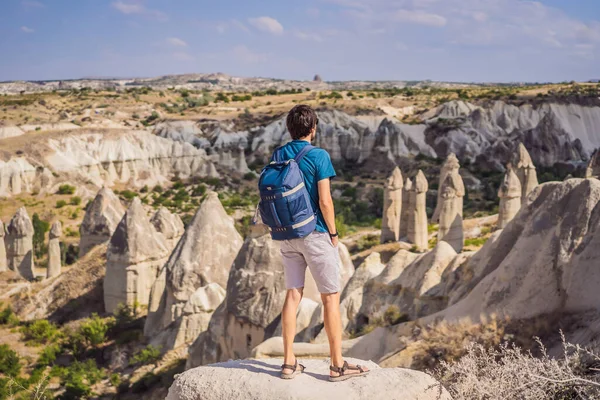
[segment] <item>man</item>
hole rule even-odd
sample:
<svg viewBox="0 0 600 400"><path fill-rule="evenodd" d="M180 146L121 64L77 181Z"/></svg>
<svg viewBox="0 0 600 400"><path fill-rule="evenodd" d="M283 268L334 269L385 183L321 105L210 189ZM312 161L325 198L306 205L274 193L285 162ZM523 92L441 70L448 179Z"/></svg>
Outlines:
<svg viewBox="0 0 600 400"><path fill-rule="evenodd" d="M324 307L324 325L329 341L331 360L330 381L339 381L366 374L368 369L360 366L350 365L343 360L341 347L342 333L340 310L341 275L338 248L338 236L335 224L335 213L330 187L330 179L336 176L329 154L324 149L316 148L306 154L299 164L310 199L317 218L316 230L306 237L282 241L281 246L287 292L282 314L282 330L284 345L284 362L281 378L290 379L303 372L305 366L299 365L293 352L293 343L296 332L296 316L298 307L303 295L305 280L305 271L308 266L320 292ZM310 144L315 139L318 121L315 111L307 105L297 105L289 113L286 121L288 130L293 140L280 148L284 159L292 159L305 146Z"/></svg>

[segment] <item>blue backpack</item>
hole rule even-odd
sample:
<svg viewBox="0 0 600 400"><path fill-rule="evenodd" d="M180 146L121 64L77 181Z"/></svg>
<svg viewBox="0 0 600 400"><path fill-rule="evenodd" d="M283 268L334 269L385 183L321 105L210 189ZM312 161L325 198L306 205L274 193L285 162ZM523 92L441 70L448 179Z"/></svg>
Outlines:
<svg viewBox="0 0 600 400"><path fill-rule="evenodd" d="M285 240L306 237L316 229L316 216L311 204L309 194L304 182L304 177L299 165L305 155L315 147L309 144L303 147L299 153L292 159L284 161L281 149L277 149L273 155L273 161L263 168L260 176L258 185L261 199L258 207L263 223L269 227L273 240Z"/></svg>

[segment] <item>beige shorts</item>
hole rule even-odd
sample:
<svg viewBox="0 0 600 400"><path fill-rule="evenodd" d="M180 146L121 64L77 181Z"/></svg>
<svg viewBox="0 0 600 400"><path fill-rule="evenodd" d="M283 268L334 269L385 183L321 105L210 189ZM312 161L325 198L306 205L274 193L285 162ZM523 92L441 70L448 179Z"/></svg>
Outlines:
<svg viewBox="0 0 600 400"><path fill-rule="evenodd" d="M338 249L333 245L328 233L314 231L306 237L283 241L281 245L281 252L283 260L286 288L291 289L303 288L305 285L305 279L306 267L308 266L320 293L325 294L341 292L341 280L340 261Z"/></svg>

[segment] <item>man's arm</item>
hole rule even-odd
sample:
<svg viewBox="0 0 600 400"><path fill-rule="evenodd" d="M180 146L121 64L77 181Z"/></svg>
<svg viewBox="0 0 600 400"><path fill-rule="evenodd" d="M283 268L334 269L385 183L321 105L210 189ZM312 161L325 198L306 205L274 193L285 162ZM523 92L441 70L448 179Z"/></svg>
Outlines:
<svg viewBox="0 0 600 400"><path fill-rule="evenodd" d="M336 234L337 232L335 221L335 213L333 200L331 194L331 190L330 179L326 178L318 181L319 205L320 210L326 224L328 228L330 234ZM338 243L338 236L332 238L332 242L336 247Z"/></svg>

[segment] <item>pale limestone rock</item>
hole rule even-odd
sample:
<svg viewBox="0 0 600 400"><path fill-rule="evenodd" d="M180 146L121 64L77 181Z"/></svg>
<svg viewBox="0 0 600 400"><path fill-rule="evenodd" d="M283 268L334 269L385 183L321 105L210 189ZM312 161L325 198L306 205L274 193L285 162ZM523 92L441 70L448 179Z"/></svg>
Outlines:
<svg viewBox="0 0 600 400"><path fill-rule="evenodd" d="M597 150L592 157L588 165L588 167L586 171L586 178L593 178L600 179L600 150Z"/></svg>
<svg viewBox="0 0 600 400"><path fill-rule="evenodd" d="M402 207L399 238L407 238L408 232L409 221L410 211L410 193L412 189L413 184L411 179L407 177L403 187L402 202Z"/></svg>
<svg viewBox="0 0 600 400"><path fill-rule="evenodd" d="M498 193L500 200L497 228L502 229L511 221L518 212L521 207L522 190L520 180L513 170L513 169L509 167L506 173Z"/></svg>
<svg viewBox="0 0 600 400"><path fill-rule="evenodd" d="M277 375L283 359L263 359L261 360L239 360L196 368L185 372L177 376L175 381L169 390L166 400L195 400L256 399L271 400L290 399L303 400L328 399L361 400L365 398L395 400L453 400L445 388L433 378L425 373L407 369L391 368L381 368L371 361L364 361L356 359L348 359L349 363L364 365L372 371L367 377L353 379L333 384L322 378L329 375L329 361L320 359L306 359L301 361L311 376L304 374L292 380L280 380Z"/></svg>
<svg viewBox="0 0 600 400"><path fill-rule="evenodd" d="M34 270L33 247L33 237L34 231L32 223L25 208L21 207L13 217L7 227L6 246L8 265L9 269L16 272L26 279L31 280L35 279Z"/></svg>
<svg viewBox="0 0 600 400"><path fill-rule="evenodd" d="M149 304L150 291L157 277L159 269L165 263L169 250L164 236L156 230L149 220L140 199L136 196L115 231L110 240L107 253L106 275L104 279L104 302L106 311L114 313L120 304L131 307L136 303L143 307Z"/></svg>
<svg viewBox="0 0 600 400"><path fill-rule="evenodd" d="M60 275L61 271L61 260L60 239L62 235L62 226L60 221L55 221L52 225L49 235L48 259L47 278L52 278Z"/></svg>
<svg viewBox="0 0 600 400"><path fill-rule="evenodd" d="M426 199L428 188L428 183L426 178L422 171L419 169L410 193L408 221L408 241L414 244L419 251L427 250L429 246L428 223L426 208Z"/></svg>
<svg viewBox="0 0 600 400"><path fill-rule="evenodd" d="M170 212L167 208L161 206L151 218L151 222L157 231L163 234L167 240L169 246L169 250L173 249L183 234L185 230L184 224L179 216Z"/></svg>
<svg viewBox="0 0 600 400"><path fill-rule="evenodd" d="M109 188L105 187L99 191L87 210L80 228L80 236L81 236L79 253L81 257L87 253L92 247L109 241L125 212L118 197Z"/></svg>
<svg viewBox="0 0 600 400"><path fill-rule="evenodd" d="M438 190L436 207L433 214L432 218L432 222L436 223L439 222L440 215L442 210L442 187L448 176L454 174L458 174L460 167L459 161L454 153L450 153L441 169Z"/></svg>
<svg viewBox="0 0 600 400"><path fill-rule="evenodd" d="M231 266L242 245L243 240L235 228L232 218L228 216L220 202L216 193L210 192L187 228L162 270L152 290L148 315L144 329L144 334L151 338L152 342L162 346L164 351L188 345L195 339L202 324L196 320L211 315L214 309L203 311L202 315L188 314L190 297L200 289L210 284L217 284L222 288L226 287ZM213 292L215 287L211 286Z"/></svg>
<svg viewBox="0 0 600 400"><path fill-rule="evenodd" d="M400 238L400 227L402 208L402 197L403 179L402 174L399 168L395 167L391 175L388 179L384 191L384 202L382 226L381 241L383 243L391 241L398 241Z"/></svg>
<svg viewBox="0 0 600 400"><path fill-rule="evenodd" d="M448 175L440 188L441 196L441 208L439 222L438 241L445 241L451 245L457 253L461 251L464 245L463 220L462 216L463 212L463 199L465 191L461 176L456 172Z"/></svg>
<svg viewBox="0 0 600 400"><path fill-rule="evenodd" d="M538 186L538 180L535 166L528 152L523 143L519 143L518 149L516 153L512 164L520 181L522 193L521 200L521 204L524 205L530 192Z"/></svg>
<svg viewBox="0 0 600 400"><path fill-rule="evenodd" d="M4 272L8 270L8 264L5 243L5 239L6 233L4 225L2 221L0 221L0 272Z"/></svg>
<svg viewBox="0 0 600 400"><path fill-rule="evenodd" d="M286 289L279 244L272 239L265 225L257 224L253 228L251 233L244 243L232 266L227 286L227 297L212 317L208 331L201 335L189 349L188 367L203 365L232 358L245 358L249 356L252 349L273 334L266 329L274 322L281 312L285 298Z"/></svg>

